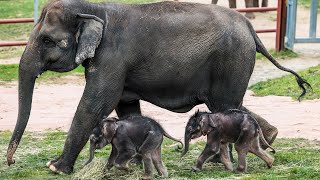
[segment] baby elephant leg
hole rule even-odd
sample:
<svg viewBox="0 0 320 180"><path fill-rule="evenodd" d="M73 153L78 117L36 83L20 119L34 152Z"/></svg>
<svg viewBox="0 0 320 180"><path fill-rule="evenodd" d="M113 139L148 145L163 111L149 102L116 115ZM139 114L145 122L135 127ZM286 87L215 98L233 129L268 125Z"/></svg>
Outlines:
<svg viewBox="0 0 320 180"><path fill-rule="evenodd" d="M131 159L132 159L135 154L135 150L133 149L122 149L124 150L119 150L118 152L118 156L116 157L115 164L114 164L117 169L122 170L128 170L128 164Z"/></svg>
<svg viewBox="0 0 320 180"><path fill-rule="evenodd" d="M195 171L201 171L202 169L203 164L209 157L214 156L218 153L219 153L220 149L220 140L219 142L215 142L210 144L206 144L205 148L198 158L197 161L196 166L191 168Z"/></svg>
<svg viewBox="0 0 320 180"><path fill-rule="evenodd" d="M163 134L159 132L151 131L149 131L147 136L143 143L140 147L138 151L138 153L142 155L144 166L145 173L143 179L151 179L153 174L152 161L154 159L150 158L154 156L154 154L152 154L155 150L160 149L163 138ZM163 171L163 176L167 176L168 173L165 171L164 173ZM162 156L159 156L161 163L162 165L161 157ZM159 173L159 171L157 167L155 163L155 165ZM161 149L159 153L161 154ZM157 161L155 162L158 162L158 158Z"/></svg>
<svg viewBox="0 0 320 180"><path fill-rule="evenodd" d="M110 155L107 163L107 167L105 167L109 170L112 168L115 162L115 160L117 156L117 150L113 145L112 147L111 154Z"/></svg>
<svg viewBox="0 0 320 180"><path fill-rule="evenodd" d="M161 146L162 141L163 139L163 135L160 133L153 131L149 131L147 136L146 138L140 147L139 146L138 152L139 154L143 154L150 153L160 146Z"/></svg>
<svg viewBox="0 0 320 180"><path fill-rule="evenodd" d="M146 180L148 179L152 179L153 175L153 168L152 164L151 153L145 153L147 154L142 154L142 157L144 169L145 172L142 178L142 179Z"/></svg>
<svg viewBox="0 0 320 180"><path fill-rule="evenodd" d="M164 164L161 158L161 146L160 146L152 152L152 155L151 153L153 163L158 172L159 176L166 177L164 178L168 177L168 174L167 169Z"/></svg>
<svg viewBox="0 0 320 180"><path fill-rule="evenodd" d="M264 150L262 149L260 145L259 136L257 136L253 141L251 146L250 148L250 152L251 152L260 158L265 161L269 169L270 168L271 168L273 164L274 160L274 158Z"/></svg>
<svg viewBox="0 0 320 180"><path fill-rule="evenodd" d="M241 132L239 137L236 143L235 144L235 148L238 154L238 165L236 170L239 174L240 173L246 172L247 167L246 160L247 153L249 152L249 146L252 142L255 137L254 136L255 132L253 131L249 128L243 128Z"/></svg>
<svg viewBox="0 0 320 180"><path fill-rule="evenodd" d="M221 161L224 165L226 170L233 171L232 163L231 162L228 151L228 143L221 143L220 151L220 155Z"/></svg>

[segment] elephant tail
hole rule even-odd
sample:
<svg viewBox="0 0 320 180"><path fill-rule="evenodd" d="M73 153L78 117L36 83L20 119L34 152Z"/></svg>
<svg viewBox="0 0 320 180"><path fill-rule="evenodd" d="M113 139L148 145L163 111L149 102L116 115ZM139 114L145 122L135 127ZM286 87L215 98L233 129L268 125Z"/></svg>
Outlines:
<svg viewBox="0 0 320 180"><path fill-rule="evenodd" d="M275 149L266 141L263 134L261 129L259 125L258 124L259 129L258 130L260 140L268 147L273 151L270 152L275 153L276 153Z"/></svg>
<svg viewBox="0 0 320 180"><path fill-rule="evenodd" d="M250 118L251 119L253 120L255 125L256 125L259 135L259 139L263 142L262 143L272 150L271 152L274 153L276 152L274 148L268 143L264 137L263 132L262 134L262 130L259 124L255 118L246 112L246 113Z"/></svg>
<svg viewBox="0 0 320 180"><path fill-rule="evenodd" d="M274 58L267 50L254 30L251 24L250 25L251 31L253 35L255 41L256 47L256 51L262 54L272 63L279 69L290 73L294 75L299 86L302 90L302 92L298 99L300 101L302 97L306 94L306 89L305 84L308 88L312 89L311 85L304 79L294 71L285 67L284 67L277 62Z"/></svg>
<svg viewBox="0 0 320 180"><path fill-rule="evenodd" d="M162 128L163 134L164 136L168 138L181 144L181 148L179 145L178 148L179 150L183 149L184 146L182 141L179 140L175 138L170 135L163 129Z"/></svg>

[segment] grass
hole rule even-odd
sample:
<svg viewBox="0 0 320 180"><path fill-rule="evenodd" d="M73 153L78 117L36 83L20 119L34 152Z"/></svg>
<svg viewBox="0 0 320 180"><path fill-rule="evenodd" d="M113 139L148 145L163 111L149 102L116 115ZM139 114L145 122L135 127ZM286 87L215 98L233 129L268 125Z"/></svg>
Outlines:
<svg viewBox="0 0 320 180"><path fill-rule="evenodd" d="M282 77L265 81L259 82L249 87L255 94L257 96L275 95L282 96L290 96L296 99L298 98L301 92L300 88L299 88L293 75L288 75ZM299 74L310 83L313 89L313 91L309 90L307 94L305 95L304 99L319 99L320 97L320 65L319 65L299 72L297 73Z"/></svg>
<svg viewBox="0 0 320 180"><path fill-rule="evenodd" d="M191 166L192 166L204 147L204 142L198 142L190 146L190 151L181 159L179 158L180 152L176 151L175 146L172 146L173 142L166 139L162 146L163 160L167 167L169 172L169 179L246 179L301 179L302 176L306 179L317 179L320 175L320 159L319 155L320 141L311 141L303 139L277 139L273 145L278 152L274 154L275 160L273 168L267 169L263 161L250 154L247 159L248 161L248 173L244 174L236 174L232 172L226 172L221 164L215 164L209 163L205 164L203 171L198 173L191 172ZM75 173L71 175L59 175L51 173L47 167L45 167L46 162L55 158L61 153L66 136L65 132L47 132L46 133L30 132L25 133L17 151L15 155L16 164L9 167L5 164L5 157L0 155L0 179L96 179L138 179L142 174L143 170L141 166L130 165L131 172L127 173L114 169L110 171L104 172L103 167L110 152L110 145L104 150L97 151L94 159L92 163L85 167L82 164L86 161L89 156L88 149L88 144L80 154L75 167ZM0 131L0 154L4 155L12 132L7 131ZM160 179L156 175L154 179Z"/></svg>
<svg viewBox="0 0 320 180"><path fill-rule="evenodd" d="M0 63L0 81L14 81L18 80L18 66L20 65L15 64L5 65L1 65ZM40 81L47 80L51 78L54 78L69 75L83 75L84 69L82 66L80 66L78 67L72 71L63 73L61 73L49 71L44 72L39 79Z"/></svg>
<svg viewBox="0 0 320 180"><path fill-rule="evenodd" d="M311 0L299 0L298 3L298 5L300 5L306 8L310 8L311 2ZM320 4L318 1L318 11L320 11Z"/></svg>
<svg viewBox="0 0 320 180"><path fill-rule="evenodd" d="M277 52L273 49L269 49L271 50L268 50L271 55L276 59L288 59L297 58L298 56L298 54L290 50L288 50ZM266 60L266 57L261 54L262 53L257 53L256 55L256 59L262 60L262 59Z"/></svg>

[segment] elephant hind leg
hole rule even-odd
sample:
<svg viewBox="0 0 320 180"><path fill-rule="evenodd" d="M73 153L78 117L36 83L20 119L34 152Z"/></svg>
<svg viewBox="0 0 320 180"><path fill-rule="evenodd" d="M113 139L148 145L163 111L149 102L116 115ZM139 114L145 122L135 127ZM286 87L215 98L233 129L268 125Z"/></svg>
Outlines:
<svg viewBox="0 0 320 180"><path fill-rule="evenodd" d="M256 119L261 129L264 136L264 137L268 143L269 144L271 145L274 141L276 138L278 133L278 129L274 126L273 126L266 121L265 119L249 110L243 106L240 109L247 112ZM260 146L264 149L268 148L268 146L267 146L262 143L261 142L262 146Z"/></svg>
<svg viewBox="0 0 320 180"><path fill-rule="evenodd" d="M145 173L144 174L142 178L143 179L152 179L153 175L153 168L152 164L151 153L147 153L142 155L144 168Z"/></svg>
<svg viewBox="0 0 320 180"><path fill-rule="evenodd" d="M167 169L164 164L161 158L161 145L160 147L153 151L152 154L151 153L153 163L159 175L159 176L166 177L164 178L168 177L168 173Z"/></svg>
<svg viewBox="0 0 320 180"><path fill-rule="evenodd" d="M270 168L271 168L273 164L274 160L274 158L264 150L261 147L259 141L259 135L258 137L254 139L250 148L250 152L254 154L260 158L265 161L269 169Z"/></svg>

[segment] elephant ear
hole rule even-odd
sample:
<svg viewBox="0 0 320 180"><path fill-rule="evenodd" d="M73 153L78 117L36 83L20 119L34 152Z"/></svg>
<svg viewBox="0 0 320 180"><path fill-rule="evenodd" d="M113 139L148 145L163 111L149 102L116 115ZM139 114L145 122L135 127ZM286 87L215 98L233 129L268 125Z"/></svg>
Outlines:
<svg viewBox="0 0 320 180"><path fill-rule="evenodd" d="M213 128L217 127L216 123L214 123L214 121L210 116L209 114L204 114L206 115L202 115L200 119L199 124L201 131L202 135L204 135L204 136L208 134L212 129Z"/></svg>
<svg viewBox="0 0 320 180"><path fill-rule="evenodd" d="M99 46L102 36L104 21L101 19L93 15L85 14L77 14L77 18L79 19L81 24L79 29L79 33L77 51L75 61L78 65L83 63L84 60L94 57L96 48Z"/></svg>
<svg viewBox="0 0 320 180"><path fill-rule="evenodd" d="M102 128L102 132L108 143L112 143L111 142L116 132L118 126L117 125L116 121L112 119L107 119L103 121Z"/></svg>

